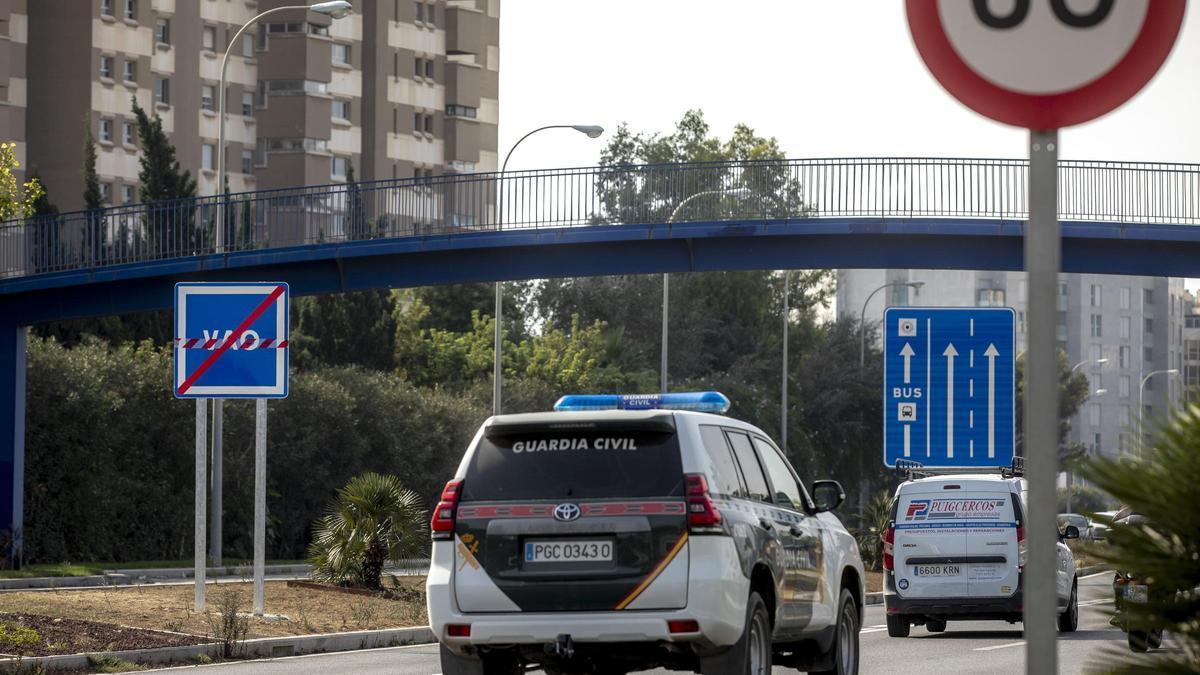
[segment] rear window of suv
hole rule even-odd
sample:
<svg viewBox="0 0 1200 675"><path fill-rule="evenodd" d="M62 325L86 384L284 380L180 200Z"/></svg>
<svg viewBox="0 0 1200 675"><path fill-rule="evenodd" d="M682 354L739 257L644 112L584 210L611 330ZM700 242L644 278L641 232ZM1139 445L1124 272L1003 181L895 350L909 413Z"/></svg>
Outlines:
<svg viewBox="0 0 1200 675"><path fill-rule="evenodd" d="M594 430L539 432L483 437L470 460L464 479L462 499L478 501L548 499L650 498L683 495L683 474L677 437L673 431L604 429Z"/></svg>

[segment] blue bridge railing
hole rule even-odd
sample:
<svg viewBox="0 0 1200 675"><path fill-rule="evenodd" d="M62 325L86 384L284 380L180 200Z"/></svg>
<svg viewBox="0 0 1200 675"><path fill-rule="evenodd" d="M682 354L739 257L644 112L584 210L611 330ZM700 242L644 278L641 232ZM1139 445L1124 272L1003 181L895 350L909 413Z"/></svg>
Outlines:
<svg viewBox="0 0 1200 675"><path fill-rule="evenodd" d="M1025 219L1027 211L1027 164L1024 160L856 158L617 166L457 175L282 189L119 206L0 223L0 278L84 269L197 255L337 242L511 229L681 222L836 217ZM1060 162L1060 219L1069 220L1200 225L1200 165L1085 161Z"/></svg>

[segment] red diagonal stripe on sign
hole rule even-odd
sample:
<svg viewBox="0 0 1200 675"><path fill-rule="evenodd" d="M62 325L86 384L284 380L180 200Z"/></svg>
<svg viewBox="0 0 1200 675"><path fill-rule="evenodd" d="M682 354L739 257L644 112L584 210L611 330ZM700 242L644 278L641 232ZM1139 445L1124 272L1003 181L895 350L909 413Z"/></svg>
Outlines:
<svg viewBox="0 0 1200 675"><path fill-rule="evenodd" d="M185 393L192 387L196 380L206 372L241 336L270 306L284 291L284 286L277 286L261 304L256 307L248 317L239 324L221 346L203 361L200 365L180 386L178 390L179 395Z"/></svg>

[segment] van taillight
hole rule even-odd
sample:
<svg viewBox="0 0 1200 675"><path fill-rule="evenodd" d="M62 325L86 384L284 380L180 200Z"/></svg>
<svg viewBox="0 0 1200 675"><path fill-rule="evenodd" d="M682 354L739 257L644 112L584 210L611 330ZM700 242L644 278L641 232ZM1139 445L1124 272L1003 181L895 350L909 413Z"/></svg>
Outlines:
<svg viewBox="0 0 1200 675"><path fill-rule="evenodd" d="M890 571L894 569L894 544L895 534L894 523L889 523L884 535L883 552L883 568Z"/></svg>
<svg viewBox="0 0 1200 675"><path fill-rule="evenodd" d="M447 483L444 489L439 502L434 511L431 523L431 535L433 539L448 539L452 538L455 526L456 509L463 481L459 480L452 480Z"/></svg>
<svg viewBox="0 0 1200 675"><path fill-rule="evenodd" d="M1018 561L1019 571L1023 572L1023 567L1025 566L1027 558L1027 544L1025 536L1025 532L1023 526L1016 527L1018 555Z"/></svg>
<svg viewBox="0 0 1200 675"><path fill-rule="evenodd" d="M698 529L718 528L722 521L722 517L711 498L706 478L703 474L685 474L686 497L689 525L693 530Z"/></svg>

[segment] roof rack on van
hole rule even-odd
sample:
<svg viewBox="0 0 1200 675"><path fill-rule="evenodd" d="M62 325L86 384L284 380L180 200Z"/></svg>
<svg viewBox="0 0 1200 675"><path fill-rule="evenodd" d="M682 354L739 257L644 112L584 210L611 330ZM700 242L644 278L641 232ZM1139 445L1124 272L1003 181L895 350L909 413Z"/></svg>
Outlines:
<svg viewBox="0 0 1200 675"><path fill-rule="evenodd" d="M924 470L924 466L920 461L901 459L896 459L894 467L898 475L905 481L931 476L933 474L928 471Z"/></svg>
<svg viewBox="0 0 1200 675"><path fill-rule="evenodd" d="M1014 456L1010 466L1005 468L1001 468L1001 474L1006 478L1019 477L1023 477L1025 472L1024 463L1024 458L1021 456Z"/></svg>
<svg viewBox="0 0 1200 675"><path fill-rule="evenodd" d="M902 480L906 481L938 475L969 474L978 473L999 472L1003 478L1024 477L1024 458L1016 455L1009 466L991 467L958 467L928 468L918 461L913 460L897 459L894 468Z"/></svg>

